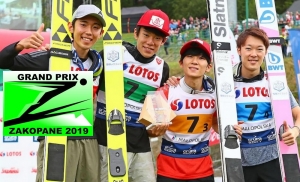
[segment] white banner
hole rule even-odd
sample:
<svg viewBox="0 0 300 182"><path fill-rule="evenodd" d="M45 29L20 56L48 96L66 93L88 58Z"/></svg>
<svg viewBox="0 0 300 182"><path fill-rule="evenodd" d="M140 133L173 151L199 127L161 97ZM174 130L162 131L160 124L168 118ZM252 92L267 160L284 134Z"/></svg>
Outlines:
<svg viewBox="0 0 300 182"><path fill-rule="evenodd" d="M3 128L2 117L2 106L3 96L1 91L0 94L0 101L1 105L0 110L0 165L0 182L34 182L36 177L37 167L37 152L39 143L36 139L38 137L5 137L2 132Z"/></svg>

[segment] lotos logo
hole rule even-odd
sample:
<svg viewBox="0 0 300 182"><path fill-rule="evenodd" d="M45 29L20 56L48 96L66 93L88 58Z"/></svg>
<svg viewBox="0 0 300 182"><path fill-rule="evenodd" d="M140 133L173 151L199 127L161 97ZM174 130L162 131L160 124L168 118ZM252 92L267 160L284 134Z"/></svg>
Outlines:
<svg viewBox="0 0 300 182"><path fill-rule="evenodd" d="M269 97L269 94L268 89L267 89L264 87L253 87L245 88L244 86L243 91L243 97L262 97L260 96L265 97Z"/></svg>
<svg viewBox="0 0 300 182"><path fill-rule="evenodd" d="M0 157L5 157L5 153L4 152L0 152Z"/></svg>
<svg viewBox="0 0 300 182"><path fill-rule="evenodd" d="M8 169L2 168L2 172L0 173L5 173L10 174L8 173L14 174L15 173L19 173L19 169L13 167L13 168Z"/></svg>
<svg viewBox="0 0 300 182"><path fill-rule="evenodd" d="M35 156L36 154L36 152L32 151L30 152L30 156Z"/></svg>
<svg viewBox="0 0 300 182"><path fill-rule="evenodd" d="M177 137L175 134L172 138L172 140L175 140Z"/></svg>
<svg viewBox="0 0 300 182"><path fill-rule="evenodd" d="M146 68L140 67L142 66L137 66L132 64L130 67L129 71L127 71L131 74L145 78L147 78L149 80L153 80L155 82L157 81L160 75L159 73L156 73ZM123 68L124 70L124 65Z"/></svg>
<svg viewBox="0 0 300 182"><path fill-rule="evenodd" d="M270 24L274 22L276 17L275 16L273 11L269 10L264 10L261 15L259 19L259 23L264 24ZM270 8L274 9L275 7L273 5L273 1L271 0L260 0L259 3L260 8Z"/></svg>
<svg viewBox="0 0 300 182"><path fill-rule="evenodd" d="M241 92L238 88L237 90L237 87L233 88L235 89L235 98L238 98L240 96Z"/></svg>
<svg viewBox="0 0 300 182"><path fill-rule="evenodd" d="M11 152L5 152L7 153L3 152L2 153L1 151L0 156L5 157L3 156L10 157L16 157L17 155L17 157L21 156L21 151L9 151Z"/></svg>
<svg viewBox="0 0 300 182"><path fill-rule="evenodd" d="M204 108L206 109L215 108L215 100L213 99L186 99L185 102L185 108L188 109L196 109L200 108L200 109Z"/></svg>
<svg viewBox="0 0 300 182"><path fill-rule="evenodd" d="M159 66L162 62L162 59L158 58L156 58L156 61Z"/></svg>
<svg viewBox="0 0 300 182"><path fill-rule="evenodd" d="M172 101L171 104L171 109L175 111L180 111L178 110L182 109L183 105L183 102L178 99L176 99Z"/></svg>
<svg viewBox="0 0 300 182"><path fill-rule="evenodd" d="M16 136L3 136L3 142L18 142L18 137Z"/></svg>
<svg viewBox="0 0 300 182"><path fill-rule="evenodd" d="M220 135L217 133L216 133L212 128L210 137L209 141L209 145L211 146L219 143L220 141Z"/></svg>
<svg viewBox="0 0 300 182"><path fill-rule="evenodd" d="M31 173L37 173L37 168L32 168Z"/></svg>
<svg viewBox="0 0 300 182"><path fill-rule="evenodd" d="M127 63L123 63L123 70L126 70L128 68L128 64Z"/></svg>

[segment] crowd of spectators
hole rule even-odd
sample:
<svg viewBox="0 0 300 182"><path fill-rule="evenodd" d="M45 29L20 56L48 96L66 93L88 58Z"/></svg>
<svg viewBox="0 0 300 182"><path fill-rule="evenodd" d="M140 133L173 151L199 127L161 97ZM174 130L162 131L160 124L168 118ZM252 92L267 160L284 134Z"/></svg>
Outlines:
<svg viewBox="0 0 300 182"><path fill-rule="evenodd" d="M190 39L195 38L200 38L206 40L210 40L210 34L209 23L208 18L203 17L201 18L195 17L190 16L187 20L184 16L181 20L179 19L170 19L170 35L167 42L164 46L166 54L168 54L168 47L173 43L177 43L175 44L181 45ZM281 36L286 40L283 42L282 47L283 55L284 57L292 55L289 39L289 35L288 30L295 27L300 27L300 14L298 11L292 12L287 11L283 16L277 15L278 24ZM238 36L244 29L249 28L254 26L258 27L259 25L258 20L256 19L249 18L247 22L246 20L239 22L230 22L229 26L233 32L236 40ZM248 22L248 27L247 23Z"/></svg>
<svg viewBox="0 0 300 182"><path fill-rule="evenodd" d="M188 34L194 34L188 37L199 38L201 37L203 39L209 39L209 23L207 19L208 18L201 18L195 17L194 19L191 15L188 19L184 18L176 20L177 19L171 19L170 22L170 41L174 43L174 39L177 39L179 44L183 43L187 41ZM201 33L202 35L199 34Z"/></svg>

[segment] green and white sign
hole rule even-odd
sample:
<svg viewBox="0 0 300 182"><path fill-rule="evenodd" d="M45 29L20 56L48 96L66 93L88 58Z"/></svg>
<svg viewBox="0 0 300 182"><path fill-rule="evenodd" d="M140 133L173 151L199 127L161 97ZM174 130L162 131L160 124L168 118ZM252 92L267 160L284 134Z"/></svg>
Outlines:
<svg viewBox="0 0 300 182"><path fill-rule="evenodd" d="M72 71L58 72L41 71L29 72L12 72L4 72L3 87L4 85L4 94L3 131L4 136L89 136L93 136L93 131L93 73L90 71L80 71L76 72Z"/></svg>

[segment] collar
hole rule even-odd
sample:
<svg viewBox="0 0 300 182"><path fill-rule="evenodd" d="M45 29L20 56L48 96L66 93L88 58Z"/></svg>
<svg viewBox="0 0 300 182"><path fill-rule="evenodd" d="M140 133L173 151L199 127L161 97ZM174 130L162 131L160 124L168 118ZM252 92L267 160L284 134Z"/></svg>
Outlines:
<svg viewBox="0 0 300 182"><path fill-rule="evenodd" d="M241 63L235 65L233 68L233 77L235 82L254 82L259 81L263 79L265 74L262 68L260 66L260 73L252 78L248 79L241 76L241 72L242 62L239 62Z"/></svg>
<svg viewBox="0 0 300 182"><path fill-rule="evenodd" d="M92 63L90 67L89 66L88 71L93 71L93 75L94 77L98 77L101 74L103 66L103 61L100 55L97 51L90 49L88 53L88 57L85 61L89 59L93 62ZM83 62L78 56L76 50L72 43L72 62L79 67L82 72L83 70L84 72L85 68L83 64L84 60Z"/></svg>
<svg viewBox="0 0 300 182"><path fill-rule="evenodd" d="M130 43L125 41L123 41L123 45L127 50L134 58L137 61L143 63L149 63L153 61L156 56L156 55L155 53L152 57L148 58L143 57L137 49L137 47Z"/></svg>
<svg viewBox="0 0 300 182"><path fill-rule="evenodd" d="M181 78L179 84L183 91L190 94L194 94L209 93L213 93L214 91L214 84L212 79L205 75L204 76L202 80L202 82L203 90L199 91L201 90L195 90L190 87L185 83L184 78L184 77Z"/></svg>
<svg viewBox="0 0 300 182"><path fill-rule="evenodd" d="M88 55L88 58L83 60L81 60L83 58L79 58L79 57L76 50L73 44L72 42L72 51L71 49L73 58L76 57L78 57L78 58L83 62L88 59L89 59L89 55ZM75 54L74 56L74 52L76 52ZM89 54L89 51L88 53Z"/></svg>

